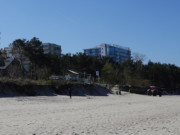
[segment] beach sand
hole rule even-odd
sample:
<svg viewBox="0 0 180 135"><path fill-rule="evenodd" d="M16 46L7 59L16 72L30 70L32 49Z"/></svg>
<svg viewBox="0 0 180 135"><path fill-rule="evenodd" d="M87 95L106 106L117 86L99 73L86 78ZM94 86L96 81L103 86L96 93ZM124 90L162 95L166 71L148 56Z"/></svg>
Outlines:
<svg viewBox="0 0 180 135"><path fill-rule="evenodd" d="M0 98L0 135L97 135L113 135L117 134L122 135L180 135L180 96L170 96L154 97L150 96L133 94L122 92L122 95L96 96L73 96L71 100L68 96L52 96L24 97L4 98Z"/></svg>

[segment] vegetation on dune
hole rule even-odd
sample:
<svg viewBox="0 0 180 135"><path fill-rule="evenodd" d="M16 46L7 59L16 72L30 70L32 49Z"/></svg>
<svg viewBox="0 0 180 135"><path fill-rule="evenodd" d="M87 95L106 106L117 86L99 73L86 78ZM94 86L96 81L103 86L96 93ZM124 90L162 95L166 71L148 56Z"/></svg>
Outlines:
<svg viewBox="0 0 180 135"><path fill-rule="evenodd" d="M18 71L18 75L16 74L10 75L10 71L5 75L1 74L2 77L7 76L5 77L18 78L23 78L23 83L24 78L32 80L48 80L49 76L53 74L63 76L67 74L67 69L71 69L78 72L84 73L91 74L91 79L94 81L99 81L105 83L117 84L124 85L139 86L143 87L151 85L156 85L160 87L168 88L173 89L180 88L180 68L174 65L170 64L166 64L156 63L149 61L148 64L143 64L144 56L136 54L132 59L119 64L118 63L114 63L112 59L107 57L102 57L88 56L82 53L77 53L72 55L68 54L62 55L59 59L57 56L49 54L43 54L42 42L37 38L33 38L28 41L24 39L17 39L12 43L13 47L12 53L14 54L14 57L16 53L20 54L14 58L18 59L19 65L21 72ZM24 56L28 58L30 62L30 67L28 72L24 70L22 65ZM3 59L4 61L5 52L1 51L0 54L0 62L2 66L4 64ZM96 75L96 71L100 71L100 78L98 79ZM43 84L50 83L52 84L56 82L40 81ZM11 70L17 70L17 68L11 68Z"/></svg>

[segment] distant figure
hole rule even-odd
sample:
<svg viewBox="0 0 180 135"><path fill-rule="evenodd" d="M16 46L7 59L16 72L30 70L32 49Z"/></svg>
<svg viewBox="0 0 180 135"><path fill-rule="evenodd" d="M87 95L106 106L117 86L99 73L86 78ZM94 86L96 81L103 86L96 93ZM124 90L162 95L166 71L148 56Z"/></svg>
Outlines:
<svg viewBox="0 0 180 135"><path fill-rule="evenodd" d="M119 95L121 95L121 89L119 89Z"/></svg>
<svg viewBox="0 0 180 135"><path fill-rule="evenodd" d="M72 91L70 87L68 87L70 99L71 99L72 95Z"/></svg>
<svg viewBox="0 0 180 135"><path fill-rule="evenodd" d="M162 95L162 90L160 88L158 91L159 97L163 96Z"/></svg>
<svg viewBox="0 0 180 135"><path fill-rule="evenodd" d="M105 87L106 91L106 94L108 94L108 88L107 83Z"/></svg>

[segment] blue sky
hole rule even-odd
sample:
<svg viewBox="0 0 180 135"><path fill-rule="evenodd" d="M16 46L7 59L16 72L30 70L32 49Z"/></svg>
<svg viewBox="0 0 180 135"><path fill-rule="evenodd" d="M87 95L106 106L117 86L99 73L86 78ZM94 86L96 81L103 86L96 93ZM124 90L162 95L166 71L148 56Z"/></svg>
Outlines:
<svg viewBox="0 0 180 135"><path fill-rule="evenodd" d="M37 37L43 42L55 43L61 45L63 53L72 53L81 52L86 48L90 48L103 43L112 43L131 48L132 53L138 53L145 54L147 58L146 61L150 60L154 62L168 63L180 66L180 7L180 0L0 0L0 21L1 43L0 48L6 47L16 39L20 38L24 38L28 40L33 37Z"/></svg>

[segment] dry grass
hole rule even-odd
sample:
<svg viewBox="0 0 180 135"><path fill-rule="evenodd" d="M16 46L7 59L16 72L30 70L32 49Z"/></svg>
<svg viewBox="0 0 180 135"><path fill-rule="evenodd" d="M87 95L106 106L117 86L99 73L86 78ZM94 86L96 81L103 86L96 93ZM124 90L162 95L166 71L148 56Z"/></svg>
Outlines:
<svg viewBox="0 0 180 135"><path fill-rule="evenodd" d="M83 84L79 82L74 82L59 80L34 80L26 78L12 78L4 77L0 77L0 82L3 83L13 83L19 85L58 85L73 84Z"/></svg>
<svg viewBox="0 0 180 135"><path fill-rule="evenodd" d="M4 77L0 77L0 82L3 83L13 83L19 85L45 85L46 84L46 80L33 80L25 78L12 78Z"/></svg>

